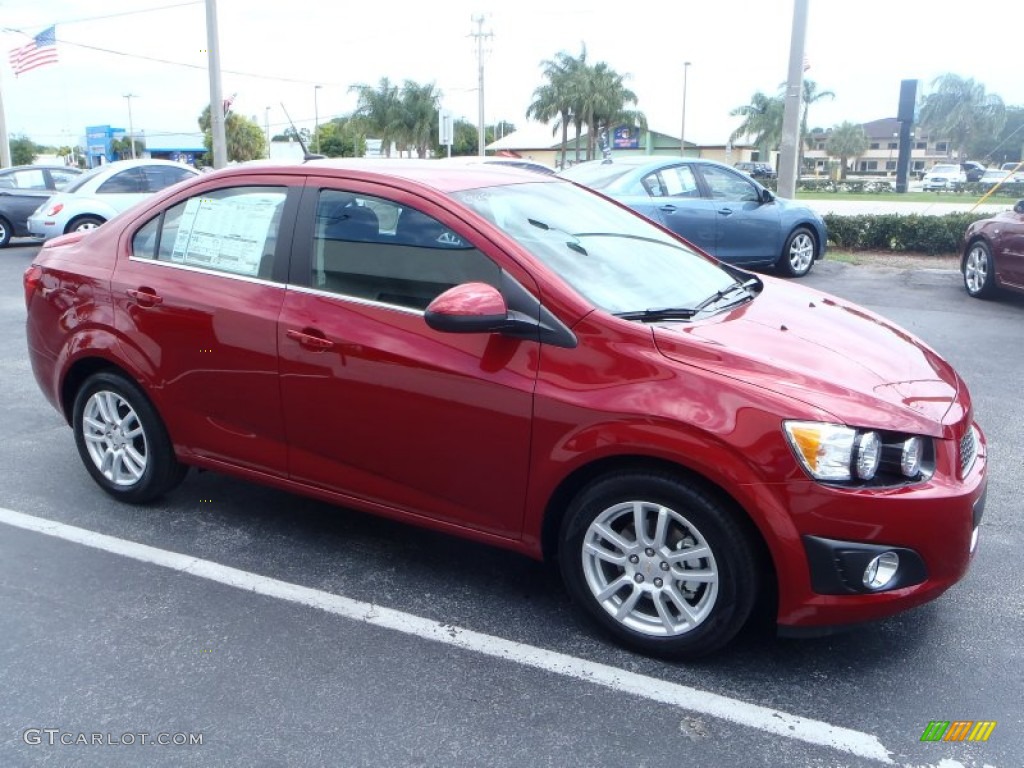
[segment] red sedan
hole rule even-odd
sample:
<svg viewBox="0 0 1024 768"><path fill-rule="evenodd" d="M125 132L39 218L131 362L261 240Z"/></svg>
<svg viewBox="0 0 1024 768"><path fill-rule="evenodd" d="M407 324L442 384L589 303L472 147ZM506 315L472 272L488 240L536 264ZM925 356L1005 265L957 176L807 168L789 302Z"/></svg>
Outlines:
<svg viewBox="0 0 1024 768"><path fill-rule="evenodd" d="M758 600L774 598L780 631L798 633L880 618L935 598L964 576L975 550L986 487L985 447L964 381L930 347L880 317L832 296L718 263L644 217L566 180L516 170L422 162L312 162L293 167L239 166L175 186L89 233L70 234L46 243L25 275L29 355L40 388L71 425L85 468L107 493L130 504L150 501L179 483L194 465L544 558L557 558L572 598L618 641L644 652L688 659L720 648L738 632Z"/></svg>
<svg viewBox="0 0 1024 768"><path fill-rule="evenodd" d="M1012 210L1001 212L989 218L973 222L966 231L961 266L965 287L970 296L978 298L992 298L1001 288L1024 293L1024 199L1017 202Z"/></svg>

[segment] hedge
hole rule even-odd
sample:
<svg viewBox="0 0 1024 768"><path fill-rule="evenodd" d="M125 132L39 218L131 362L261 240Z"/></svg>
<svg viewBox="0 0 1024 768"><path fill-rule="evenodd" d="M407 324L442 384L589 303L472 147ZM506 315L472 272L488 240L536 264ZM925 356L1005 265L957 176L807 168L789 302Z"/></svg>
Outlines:
<svg viewBox="0 0 1024 768"><path fill-rule="evenodd" d="M958 212L938 216L915 214L887 214L847 216L836 214L824 214L830 244L839 248L857 250L873 250L903 252L921 252L929 254L956 253L960 251L964 234L970 223L980 219L988 218L991 214Z"/></svg>

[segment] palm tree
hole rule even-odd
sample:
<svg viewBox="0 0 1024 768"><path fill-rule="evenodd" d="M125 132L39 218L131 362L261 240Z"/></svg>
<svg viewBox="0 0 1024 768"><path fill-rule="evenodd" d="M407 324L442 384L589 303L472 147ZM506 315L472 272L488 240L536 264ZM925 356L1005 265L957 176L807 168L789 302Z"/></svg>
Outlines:
<svg viewBox="0 0 1024 768"><path fill-rule="evenodd" d="M575 85L573 81L578 68L578 60L566 51L560 51L553 59L542 61L543 73L548 82L535 89L533 96L534 100L527 109L526 116L544 122L555 121L553 133L560 128L562 133L561 148L561 164L564 168L566 161L568 125L574 120L573 107ZM581 54L581 59L585 59L585 46ZM580 129L577 123L577 136Z"/></svg>
<svg viewBox="0 0 1024 768"><path fill-rule="evenodd" d="M613 70L604 62L600 62L590 69L586 80L589 90L587 94L586 111L589 138L587 156L589 160L596 155L596 143L601 130L620 123L627 123L646 128L646 119L642 112L629 108L637 104L637 97L633 91L625 87L624 82L628 75L621 75Z"/></svg>
<svg viewBox="0 0 1024 768"><path fill-rule="evenodd" d="M932 84L937 90L925 97L919 116L919 125L932 136L949 137L959 159L964 159L968 144L978 136L997 135L1005 123L1006 112L1003 100L995 94L987 94L984 86L970 78L966 79L954 74L946 74L935 79Z"/></svg>
<svg viewBox="0 0 1024 768"><path fill-rule="evenodd" d="M779 96L768 96L761 92L756 92L751 99L751 103L731 110L729 114L733 116L741 116L745 119L741 124L730 136L730 142L744 136L750 136L765 158L769 157L771 151L778 148L781 141L784 110L784 99Z"/></svg>
<svg viewBox="0 0 1024 768"><path fill-rule="evenodd" d="M835 99L836 94L828 90L819 91L816 82L810 79L803 79L802 107L800 154L797 167L803 170L803 157L805 148L810 150L813 145L808 126L809 106L825 98Z"/></svg>
<svg viewBox="0 0 1024 768"><path fill-rule="evenodd" d="M425 158L432 141L432 137L437 134L438 111L442 94L433 83L422 85L407 79L403 86L401 96L404 130L409 144L416 149L418 158Z"/></svg>
<svg viewBox="0 0 1024 768"><path fill-rule="evenodd" d="M866 150L869 142L862 125L847 121L834 127L827 141L827 148L828 154L839 157L841 162L841 177L845 179L847 170L847 162L849 158L858 156Z"/></svg>
<svg viewBox="0 0 1024 768"><path fill-rule="evenodd" d="M403 109L398 87L391 84L389 78L383 77L376 88L363 84L352 85L349 90L358 94L358 100L355 115L363 119L369 130L380 136L386 157L390 157L392 141L402 146L406 138L403 129Z"/></svg>

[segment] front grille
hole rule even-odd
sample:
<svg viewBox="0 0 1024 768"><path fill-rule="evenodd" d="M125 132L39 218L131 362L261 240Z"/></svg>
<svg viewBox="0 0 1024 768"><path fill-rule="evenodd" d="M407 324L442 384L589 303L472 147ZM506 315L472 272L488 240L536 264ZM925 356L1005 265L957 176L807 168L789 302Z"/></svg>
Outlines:
<svg viewBox="0 0 1024 768"><path fill-rule="evenodd" d="M960 444L960 473L962 478L969 472L973 465L977 456L977 443L975 431L973 427L969 427L961 439Z"/></svg>

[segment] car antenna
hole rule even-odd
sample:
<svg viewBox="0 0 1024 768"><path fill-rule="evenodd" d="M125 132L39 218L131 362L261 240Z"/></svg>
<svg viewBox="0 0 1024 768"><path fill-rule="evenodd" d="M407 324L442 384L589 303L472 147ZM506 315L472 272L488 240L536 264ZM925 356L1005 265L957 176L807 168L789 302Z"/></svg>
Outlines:
<svg viewBox="0 0 1024 768"><path fill-rule="evenodd" d="M325 159L326 156L321 154L314 154L309 152L301 136L297 130L287 111L282 101L280 105L292 129L294 135L299 143L304 155L303 160L304 162L317 159Z"/></svg>

